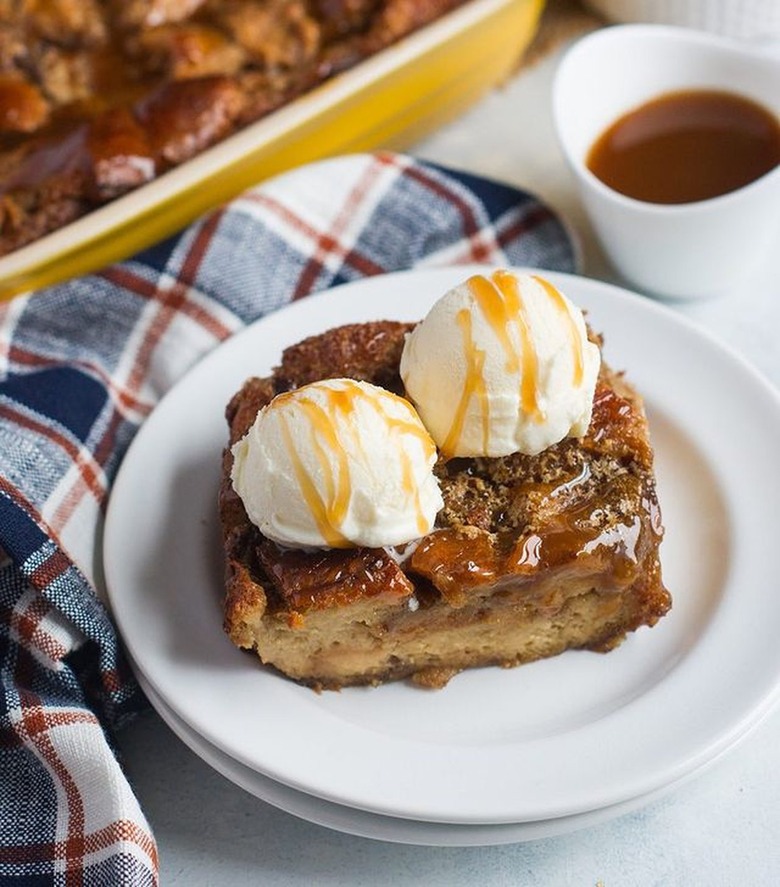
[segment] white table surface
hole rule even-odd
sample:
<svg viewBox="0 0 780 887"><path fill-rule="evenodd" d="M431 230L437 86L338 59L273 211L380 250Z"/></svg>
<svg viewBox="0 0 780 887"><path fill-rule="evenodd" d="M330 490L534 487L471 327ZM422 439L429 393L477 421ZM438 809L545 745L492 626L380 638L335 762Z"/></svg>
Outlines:
<svg viewBox="0 0 780 887"><path fill-rule="evenodd" d="M701 774L637 812L563 836L497 847L431 848L394 844L346 835L300 820L250 795L215 772L177 739L154 712L147 712L121 733L119 742L126 770L159 844L162 885L188 885L352 885L525 885L599 887L774 885L780 883L780 711L775 711L734 749ZM485 98L471 112L413 149L418 156L520 185L543 197L574 225L583 241L586 275L614 280L577 201L572 180L556 144L549 108L551 84L558 57L554 55ZM739 349L776 385L780 385L780 241L775 252L740 292L717 301L673 306Z"/></svg>

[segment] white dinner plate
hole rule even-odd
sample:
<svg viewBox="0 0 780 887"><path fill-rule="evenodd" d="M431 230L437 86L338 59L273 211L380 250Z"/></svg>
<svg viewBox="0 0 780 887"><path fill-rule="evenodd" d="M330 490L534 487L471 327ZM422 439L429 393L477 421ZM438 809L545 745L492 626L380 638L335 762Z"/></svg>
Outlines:
<svg viewBox="0 0 780 887"><path fill-rule="evenodd" d="M420 821L368 812L331 802L286 786L240 763L209 743L173 713L142 678L142 684L156 711L175 734L201 759L234 784L275 807L309 822L352 835L395 843L443 847L491 846L532 841L559 836L607 822L645 806L678 785L666 786L656 792L613 805L577 814L532 822L489 824L460 824Z"/></svg>
<svg viewBox="0 0 780 887"><path fill-rule="evenodd" d="M135 666L167 706L197 734L238 762L282 784L332 802L388 816L447 823L486 824L530 822L592 811L635 799L673 783L717 757L756 724L776 700L780 678L780 601L773 563L780 484L775 452L780 438L780 401L776 392L740 358L666 307L596 281L550 273L547 277L589 312L589 322L606 336L605 357L615 368L624 368L646 398L657 459L659 493L667 534L662 546L663 573L674 598L673 611L652 629L641 629L610 655L578 651L511 670L489 668L464 672L436 693L401 683L318 694L262 667L255 657L234 648L221 631L222 559L216 512L221 450L227 437L223 406L248 374L265 374L279 359L283 346L340 323L382 318L417 319L447 289L477 269L459 267L369 278L304 300L271 315L229 340L197 365L161 402L134 440L115 482L107 517L104 554L111 604Z"/></svg>

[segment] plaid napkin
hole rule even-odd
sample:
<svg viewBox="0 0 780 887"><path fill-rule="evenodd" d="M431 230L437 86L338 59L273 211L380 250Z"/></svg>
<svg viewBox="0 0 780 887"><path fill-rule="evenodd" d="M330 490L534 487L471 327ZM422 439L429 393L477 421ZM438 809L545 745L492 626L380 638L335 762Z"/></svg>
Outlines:
<svg viewBox="0 0 780 887"><path fill-rule="evenodd" d="M128 668L104 601L100 541L107 496L121 459L136 430L161 397L200 357L247 323L313 291L386 271L461 263L522 264L572 271L576 260L569 236L551 210L532 196L510 187L389 153L342 157L304 167L265 183L168 240L119 265L0 306L0 836L0 882L26 884L157 884L157 854L153 834L113 752L111 736L146 703Z"/></svg>

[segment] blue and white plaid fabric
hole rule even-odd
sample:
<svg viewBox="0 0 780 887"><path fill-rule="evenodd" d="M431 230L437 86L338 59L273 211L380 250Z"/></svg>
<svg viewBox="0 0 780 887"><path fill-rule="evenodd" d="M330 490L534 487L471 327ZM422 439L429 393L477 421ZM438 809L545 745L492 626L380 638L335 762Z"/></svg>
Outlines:
<svg viewBox="0 0 780 887"><path fill-rule="evenodd" d="M529 193L391 153L340 157L295 170L249 192L170 239L121 264L0 306L0 821L0 882L21 884L156 884L157 860L153 835L114 755L108 737L146 703L129 670L104 601L100 546L103 518L112 480L129 442L160 398L199 358L244 325L298 297L363 276L404 269L479 262L574 271L575 255L568 233L552 212Z"/></svg>

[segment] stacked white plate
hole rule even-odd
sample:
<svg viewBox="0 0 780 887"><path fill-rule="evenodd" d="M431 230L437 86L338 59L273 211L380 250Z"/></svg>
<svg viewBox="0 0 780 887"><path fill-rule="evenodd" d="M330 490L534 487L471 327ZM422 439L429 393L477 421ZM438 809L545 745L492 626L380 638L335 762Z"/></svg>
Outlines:
<svg viewBox="0 0 780 887"><path fill-rule="evenodd" d="M666 307L596 281L543 272L587 313L590 325L605 335L605 357L614 368L624 368L647 401L666 536L662 546L663 574L674 600L673 611L652 629L640 629L609 655L578 651L511 670L481 669L460 674L440 691L427 691L402 683L316 694L263 667L255 657L235 649L222 632L222 557L216 510L221 451L226 441L224 406L248 375L264 375L279 361L282 347L341 323L381 319L418 320L439 295L477 269L459 267L372 278L308 298L262 320L212 352L167 395L140 430L121 468L111 498L105 534L105 566L112 608L140 679L156 709L186 744L226 777L259 797L298 816L347 832L393 841L438 845L496 844L539 838L586 826L640 806L715 760L754 727L777 700L780 681L780 603L773 564L780 485L775 443L780 439L780 400L776 391L736 355Z"/></svg>

